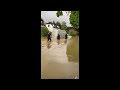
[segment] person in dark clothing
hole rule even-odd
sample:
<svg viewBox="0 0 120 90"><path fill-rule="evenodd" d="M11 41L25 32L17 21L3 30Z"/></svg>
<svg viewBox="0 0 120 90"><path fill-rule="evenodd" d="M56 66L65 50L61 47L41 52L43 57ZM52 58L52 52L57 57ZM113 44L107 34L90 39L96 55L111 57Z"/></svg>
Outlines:
<svg viewBox="0 0 120 90"><path fill-rule="evenodd" d="M57 39L59 45L60 42L60 34L58 34Z"/></svg>
<svg viewBox="0 0 120 90"><path fill-rule="evenodd" d="M66 33L65 35L65 39L69 38L68 37Z"/></svg>
<svg viewBox="0 0 120 90"><path fill-rule="evenodd" d="M68 38L67 34L65 34L65 44L67 42L67 38Z"/></svg>
<svg viewBox="0 0 120 90"><path fill-rule="evenodd" d="M52 42L51 41L51 32L49 32L47 36L48 41Z"/></svg>

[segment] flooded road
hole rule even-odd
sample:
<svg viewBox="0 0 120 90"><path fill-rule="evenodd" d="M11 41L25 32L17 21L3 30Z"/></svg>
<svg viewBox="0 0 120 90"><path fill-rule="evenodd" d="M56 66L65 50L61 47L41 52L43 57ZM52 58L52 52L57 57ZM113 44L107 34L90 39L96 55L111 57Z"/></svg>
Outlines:
<svg viewBox="0 0 120 90"><path fill-rule="evenodd" d="M78 77L79 79L79 37L77 36L75 37L70 38L72 39L68 39L66 44L64 43L64 39L62 39L60 40L60 44L58 44L56 40L54 40L50 43L48 45L47 40L46 38L42 38L41 41L41 45L42 43L41 48L41 79L75 79L75 77Z"/></svg>

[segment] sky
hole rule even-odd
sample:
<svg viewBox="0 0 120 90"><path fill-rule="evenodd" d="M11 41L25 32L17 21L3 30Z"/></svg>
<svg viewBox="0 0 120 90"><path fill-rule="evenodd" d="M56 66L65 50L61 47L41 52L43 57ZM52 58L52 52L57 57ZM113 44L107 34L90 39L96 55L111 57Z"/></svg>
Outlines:
<svg viewBox="0 0 120 90"><path fill-rule="evenodd" d="M66 24L68 27L72 25L70 24L69 19L69 14L68 16L64 10L63 12L63 16L57 17L56 14L57 11L41 11L41 17L44 21L46 23L55 21L55 22L59 21L61 24L64 20L66 23Z"/></svg>

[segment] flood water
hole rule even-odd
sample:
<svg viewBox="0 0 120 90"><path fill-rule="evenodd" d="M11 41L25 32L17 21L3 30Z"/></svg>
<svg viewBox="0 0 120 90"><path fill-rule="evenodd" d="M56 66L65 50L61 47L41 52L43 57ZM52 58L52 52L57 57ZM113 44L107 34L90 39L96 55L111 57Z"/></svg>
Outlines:
<svg viewBox="0 0 120 90"><path fill-rule="evenodd" d="M47 40L46 38L42 38L41 41L41 45L42 43L41 48L41 79L75 79L75 77L79 78L79 37L77 36L73 37L72 38L67 40L67 43L64 43L64 39L62 39L60 40L60 44L58 44L56 40L54 40L50 43L48 45Z"/></svg>

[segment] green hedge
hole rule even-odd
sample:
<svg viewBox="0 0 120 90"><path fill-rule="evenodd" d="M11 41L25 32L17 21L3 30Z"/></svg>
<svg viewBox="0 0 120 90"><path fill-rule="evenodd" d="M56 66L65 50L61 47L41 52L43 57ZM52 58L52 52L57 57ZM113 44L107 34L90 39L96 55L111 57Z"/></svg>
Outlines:
<svg viewBox="0 0 120 90"><path fill-rule="evenodd" d="M78 35L78 31L73 30L69 30L68 34L71 36L75 36Z"/></svg>
<svg viewBox="0 0 120 90"><path fill-rule="evenodd" d="M47 28L48 27L41 27L41 36L45 37L45 35L46 37L49 31Z"/></svg>
<svg viewBox="0 0 120 90"><path fill-rule="evenodd" d="M65 30L68 35L69 33L69 31L67 30Z"/></svg>

